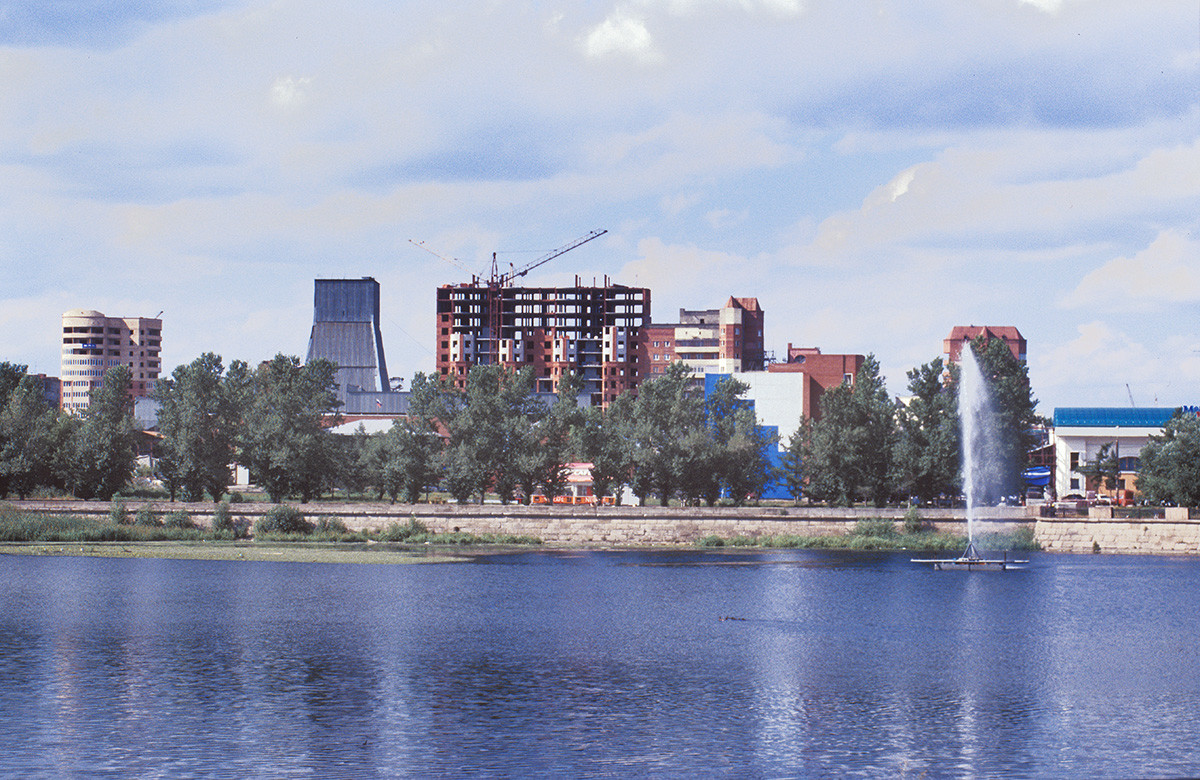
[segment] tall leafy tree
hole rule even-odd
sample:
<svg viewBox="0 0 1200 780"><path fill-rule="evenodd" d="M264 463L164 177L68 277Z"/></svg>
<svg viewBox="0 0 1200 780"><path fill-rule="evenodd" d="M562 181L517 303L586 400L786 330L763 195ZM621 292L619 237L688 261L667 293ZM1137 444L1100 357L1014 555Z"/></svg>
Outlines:
<svg viewBox="0 0 1200 780"><path fill-rule="evenodd" d="M131 376L129 368L124 365L106 369L100 387L93 390L77 435L72 468L72 482L75 494L82 498L98 498L106 501L129 482L135 469L137 454L137 429L133 417L133 402L130 394Z"/></svg>
<svg viewBox="0 0 1200 780"><path fill-rule="evenodd" d="M213 353L205 353L190 364L177 367L169 378L160 379L156 384L155 397L160 403L158 422L161 435L159 473L173 496L178 488L186 501L201 501L207 491L214 501L219 501L230 481L230 466L234 459L235 426L241 417L237 394L225 385L223 359Z"/></svg>
<svg viewBox="0 0 1200 780"><path fill-rule="evenodd" d="M851 505L857 499L883 504L892 493L892 456L895 444L895 411L879 372L879 366L873 355L868 355L855 377L853 387L842 385L826 391L822 397L821 416L818 421L805 420L800 428L801 450L810 494L815 498L837 504Z"/></svg>
<svg viewBox="0 0 1200 780"><path fill-rule="evenodd" d="M251 397L245 411L239 443L242 460L273 501L279 503L285 496L296 494L305 502L319 495L330 483L335 473L334 444L325 423L336 420L337 400L334 392L335 366L327 360L318 359L302 365L298 358L280 354L248 376L243 391Z"/></svg>
<svg viewBox="0 0 1200 780"><path fill-rule="evenodd" d="M616 502L620 503L623 487L628 483L633 466L633 449L630 445L634 396L625 392L612 401L606 410L599 407L588 407L583 411L581 421L577 429L578 445L581 457L592 464L590 471L595 495L601 497L612 494L616 496Z"/></svg>
<svg viewBox="0 0 1200 780"><path fill-rule="evenodd" d="M1106 443L1100 447L1095 458L1083 464L1078 471L1088 479L1090 484L1094 484L1103 489L1111 490L1117 488L1119 477L1119 463L1116 450L1113 443Z"/></svg>
<svg viewBox="0 0 1200 780"><path fill-rule="evenodd" d="M683 363L670 364L662 374L641 384L634 406L630 440L633 450L633 489L643 503L650 492L656 493L663 506L667 504L679 488L689 464L686 441L690 433L703 424L703 406L697 392L691 385L690 372Z"/></svg>
<svg viewBox="0 0 1200 780"><path fill-rule="evenodd" d="M898 430L894 461L895 484L902 493L926 501L941 495L956 495L961 492L961 464L960 432L957 411L957 365L950 368L951 381L947 382L947 370L939 358L907 372L910 403L898 411Z"/></svg>
<svg viewBox="0 0 1200 780"><path fill-rule="evenodd" d="M444 441L439 430L439 422L448 415L446 390L436 375L416 373L410 386L409 408L405 417L397 419L387 434L387 445L384 450L387 454L388 490L394 500L397 492L403 493L406 501L414 504L423 493L437 482Z"/></svg>
<svg viewBox="0 0 1200 780"><path fill-rule="evenodd" d="M61 444L56 433L61 412L48 406L43 396L41 382L37 377L25 375L7 397L7 402L0 406L0 498L11 491L24 499L38 487L51 485L55 482L54 465L55 449Z"/></svg>
<svg viewBox="0 0 1200 780"><path fill-rule="evenodd" d="M795 505L799 504L804 495L807 484L805 473L804 451L806 430L802 425L789 436L788 443L782 455L781 477L789 493L793 498Z"/></svg>
<svg viewBox="0 0 1200 780"><path fill-rule="evenodd" d="M0 365L0 406L6 404L9 398L27 374L27 366L22 364L14 364L4 360Z"/></svg>
<svg viewBox="0 0 1200 780"><path fill-rule="evenodd" d="M1141 452L1138 485L1140 491L1149 501L1192 507L1200 506L1200 417L1177 410L1175 414L1166 424L1161 435L1151 437Z"/></svg>

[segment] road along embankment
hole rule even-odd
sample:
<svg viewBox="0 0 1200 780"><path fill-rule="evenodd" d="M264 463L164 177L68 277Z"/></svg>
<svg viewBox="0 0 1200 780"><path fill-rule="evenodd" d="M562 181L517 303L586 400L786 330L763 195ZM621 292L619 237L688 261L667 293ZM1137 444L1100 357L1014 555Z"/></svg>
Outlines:
<svg viewBox="0 0 1200 780"><path fill-rule="evenodd" d="M1111 507L1091 507L1088 517L1060 517L1038 518L1035 527L1035 536L1045 550L1055 552L1093 553L1182 554L1200 554L1200 519L1190 519L1188 508L1165 508L1164 517L1144 518L1129 518L1115 517Z"/></svg>
<svg viewBox="0 0 1200 780"><path fill-rule="evenodd" d="M537 537L548 545L589 546L692 545L707 537L817 536L849 534L860 519L888 519L901 524L906 512L902 509L853 509L818 507L658 507L612 506L596 507L553 505L543 506L430 504L342 503L319 502L295 506L312 522L322 517L339 519L350 530L382 530L392 524L416 520L435 533L507 534ZM63 500L8 502L24 511L61 515L109 517L110 503ZM210 526L215 504L128 500L124 504L131 519L145 503L158 515L184 510L196 525ZM1008 532L1033 525L1034 519L1021 507L986 508L977 532ZM921 512L922 520L938 531L966 535L966 517L963 509L928 509ZM272 504L247 502L230 505L230 516L252 523L270 509Z"/></svg>

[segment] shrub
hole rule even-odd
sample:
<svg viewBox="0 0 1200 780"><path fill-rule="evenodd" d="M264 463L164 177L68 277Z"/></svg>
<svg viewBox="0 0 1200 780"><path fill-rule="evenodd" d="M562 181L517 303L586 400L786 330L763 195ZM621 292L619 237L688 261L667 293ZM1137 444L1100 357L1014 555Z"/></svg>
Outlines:
<svg viewBox="0 0 1200 780"><path fill-rule="evenodd" d="M343 521L339 518L321 516L316 523L314 533L323 536L340 536L348 534L349 530Z"/></svg>
<svg viewBox="0 0 1200 780"><path fill-rule="evenodd" d="M861 519L857 521L854 529L852 535L858 537L872 537L885 539L889 539L897 535L895 524L892 520L877 519Z"/></svg>
<svg viewBox="0 0 1200 780"><path fill-rule="evenodd" d="M1041 550L1041 545L1037 540L1033 528L1029 527L1022 527L1015 530L1012 535L1012 545L1014 550Z"/></svg>
<svg viewBox="0 0 1200 780"><path fill-rule="evenodd" d="M110 502L109 513L109 520L112 525L116 526L129 524L129 515L127 507L124 501L120 500L115 500Z"/></svg>
<svg viewBox="0 0 1200 780"><path fill-rule="evenodd" d="M187 512L183 510L175 510L164 517L164 526L168 528L177 529L188 529L195 528L195 524L189 516Z"/></svg>
<svg viewBox="0 0 1200 780"><path fill-rule="evenodd" d="M409 522L403 525L396 523L390 524L379 536L381 541L418 543L425 541L429 533L427 526L416 520L415 516L410 518Z"/></svg>
<svg viewBox="0 0 1200 780"><path fill-rule="evenodd" d="M228 502L222 501L214 509L212 525L212 534L214 538L228 539L235 539L245 538L249 535L250 523L243 517L232 517Z"/></svg>
<svg viewBox="0 0 1200 780"><path fill-rule="evenodd" d="M266 534L299 534L308 535L312 533L313 526L297 508L287 505L279 505L272 508L262 517L255 522L255 535Z"/></svg>
<svg viewBox="0 0 1200 780"><path fill-rule="evenodd" d="M246 500L242 493L235 491L223 495L223 503L233 504L242 503Z"/></svg>
<svg viewBox="0 0 1200 780"><path fill-rule="evenodd" d="M153 505L149 504L143 504L138 510L136 514L134 524L138 526L149 527L155 527L161 525L155 514Z"/></svg>
<svg viewBox="0 0 1200 780"><path fill-rule="evenodd" d="M234 527L234 523L230 511L230 504L228 500L224 500L215 505L212 522L212 531L217 532L232 531Z"/></svg>
<svg viewBox="0 0 1200 780"><path fill-rule="evenodd" d="M903 523L904 532L907 534L913 534L920 533L924 528L924 522L920 515L919 509L915 504L909 507L904 516Z"/></svg>
<svg viewBox="0 0 1200 780"><path fill-rule="evenodd" d="M725 545L725 541L721 537L714 535L703 537L699 542L699 546L706 547L722 547Z"/></svg>

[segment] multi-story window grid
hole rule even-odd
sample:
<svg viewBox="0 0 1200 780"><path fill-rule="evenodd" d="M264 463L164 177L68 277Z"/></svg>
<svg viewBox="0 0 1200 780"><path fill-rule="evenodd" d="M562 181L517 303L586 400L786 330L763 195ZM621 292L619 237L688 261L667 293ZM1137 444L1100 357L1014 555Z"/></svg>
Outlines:
<svg viewBox="0 0 1200 780"><path fill-rule="evenodd" d="M161 320L156 318L111 318L93 310L71 310L62 316L61 385L61 404L66 411L78 413L88 406L92 389L100 386L105 369L121 365L129 366L132 378L131 393L136 398L150 395L160 372Z"/></svg>
<svg viewBox="0 0 1200 780"><path fill-rule="evenodd" d="M613 284L606 278L603 286L582 286L577 278L573 288L530 288L480 284L440 286L437 296L438 330L437 362L439 374L459 387L465 387L466 375L474 364L498 364L511 368L533 367L537 392L556 392L560 377L573 370L584 378L584 391L594 405L605 405L640 382L639 349L642 332L650 317L650 290Z"/></svg>

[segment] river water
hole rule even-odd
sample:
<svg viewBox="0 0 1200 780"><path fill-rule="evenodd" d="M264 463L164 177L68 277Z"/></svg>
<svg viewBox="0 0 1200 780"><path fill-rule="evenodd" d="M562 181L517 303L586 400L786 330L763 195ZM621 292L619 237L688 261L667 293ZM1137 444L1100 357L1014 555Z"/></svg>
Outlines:
<svg viewBox="0 0 1200 780"><path fill-rule="evenodd" d="M504 553L469 562L387 566L6 556L0 565L0 776L9 777L759 777L1130 777L1195 775L1200 769L1200 559L1033 554L1029 569L1009 572L934 572L891 552L655 552Z"/></svg>

